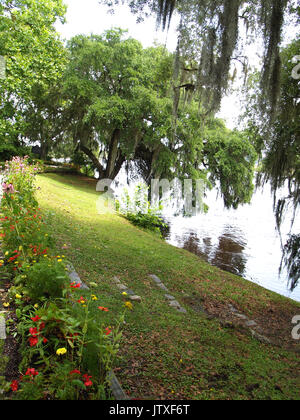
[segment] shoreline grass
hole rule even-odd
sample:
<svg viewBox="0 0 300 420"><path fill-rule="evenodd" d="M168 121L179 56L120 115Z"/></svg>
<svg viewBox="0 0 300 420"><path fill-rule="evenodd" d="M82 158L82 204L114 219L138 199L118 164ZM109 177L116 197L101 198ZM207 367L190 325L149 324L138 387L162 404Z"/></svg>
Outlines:
<svg viewBox="0 0 300 420"><path fill-rule="evenodd" d="M84 282L97 284L96 291L101 298L103 306L109 307L112 315L117 316L120 312L121 294L112 281L115 276L142 298L142 302L134 305L134 310L127 315L116 374L130 398L151 399L299 399L299 343L291 338L292 318L300 313L300 304L263 288L253 283L209 265L187 251L173 247L151 233L140 230L118 215L98 215L96 208L97 194L95 180L83 177L47 174L38 176L38 200L56 240L57 252L62 253L70 260ZM256 321L264 333L275 345L263 344L252 338L250 332L234 319L228 308L229 303ZM168 306L162 291L157 289L149 277L151 273L160 277L171 293L187 310L187 314L178 313ZM196 309L201 306L211 317Z"/></svg>

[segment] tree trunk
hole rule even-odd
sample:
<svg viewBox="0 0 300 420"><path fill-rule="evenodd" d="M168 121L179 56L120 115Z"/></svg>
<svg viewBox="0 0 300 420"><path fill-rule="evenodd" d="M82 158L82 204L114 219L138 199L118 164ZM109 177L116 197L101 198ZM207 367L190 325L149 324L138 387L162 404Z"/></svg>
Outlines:
<svg viewBox="0 0 300 420"><path fill-rule="evenodd" d="M119 129L115 129L112 135L111 142L110 142L108 159L107 166L105 173L105 177L108 179L113 179L112 177L114 173L115 169L116 162L118 157L118 151L119 151L118 147L120 139L120 134L121 134Z"/></svg>
<svg viewBox="0 0 300 420"><path fill-rule="evenodd" d="M114 180L119 173L123 164L126 160L125 156L121 152L118 146L119 146L120 134L121 134L119 129L115 129L112 135L111 141L109 147L109 151L107 165L105 170L97 158L89 148L80 143L80 150L88 156L99 173L99 179L109 179Z"/></svg>
<svg viewBox="0 0 300 420"><path fill-rule="evenodd" d="M98 170L99 174L99 178L105 178L105 172L102 165L90 149L85 146L81 144L80 143L80 148L82 152L86 154L90 159L97 170Z"/></svg>

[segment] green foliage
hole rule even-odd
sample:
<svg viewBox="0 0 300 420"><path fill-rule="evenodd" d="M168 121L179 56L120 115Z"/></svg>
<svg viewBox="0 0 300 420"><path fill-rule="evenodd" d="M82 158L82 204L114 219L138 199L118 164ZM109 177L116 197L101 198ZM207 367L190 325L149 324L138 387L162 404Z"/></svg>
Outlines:
<svg viewBox="0 0 300 420"><path fill-rule="evenodd" d="M131 197L127 189L125 189L123 194L118 202L117 208L120 213L126 217L131 223L144 229L159 233L161 229L168 227L164 222L161 216L162 206L161 204L158 208L153 208L148 200L148 196L149 188L144 184L140 184L136 186L134 193L133 193Z"/></svg>
<svg viewBox="0 0 300 420"><path fill-rule="evenodd" d="M0 5L0 55L5 56L6 66L6 77L0 80L0 135L1 143L12 143L18 146L21 140L25 138L28 134L30 123L32 131L37 129L32 121L27 121L24 115L31 106L33 114L38 112L38 107L32 105L32 100L39 97L43 97L51 85L55 85L65 64L65 51L63 45L54 29L54 25L57 19L63 20L66 9L61 0L3 0ZM39 95L35 93L39 90Z"/></svg>
<svg viewBox="0 0 300 420"><path fill-rule="evenodd" d="M68 278L65 272L65 268L61 263L54 261L48 260L46 256L45 261L41 261L35 264L31 267L26 270L26 268L23 272L26 277L25 287L27 292L29 296L33 301L37 301L43 297L50 298L59 298L63 296L64 289L68 282Z"/></svg>
<svg viewBox="0 0 300 420"><path fill-rule="evenodd" d="M249 203L251 199L254 188L253 180L254 174L254 167L257 157L255 150L246 134L236 131L231 131L227 129L222 122L211 121L213 122L206 127L207 139L207 143L205 147L207 154L208 167L211 173L210 180L214 185L218 180L220 183L220 189L224 199L224 203L226 207L230 207L237 208L240 203Z"/></svg>
<svg viewBox="0 0 300 420"><path fill-rule="evenodd" d="M124 32L119 29L108 31L101 36L77 36L69 42L70 64L65 75L64 84L65 97L68 101L65 110L66 120L70 115L69 124L66 128L74 139L77 149L81 149L89 158L92 166L98 170L100 178L114 179L125 162L134 162L138 172L149 185L152 178L169 179L201 179L208 185L212 182L220 187L226 207L236 207L241 203L249 202L253 189L252 183L255 154L250 141L245 135L237 132L231 133L220 121L207 118L204 111L195 101L188 97L178 105L178 110L175 124L173 112L172 69L174 57L161 47L144 49L135 39L124 39ZM137 223L146 224L145 217L140 214ZM208 179L209 171L213 175Z"/></svg>
<svg viewBox="0 0 300 420"><path fill-rule="evenodd" d="M15 146L11 143L3 143L1 144L0 145L0 162L2 161L4 162L10 160L15 156L25 156L29 154L30 153L30 149L26 147L17 147Z"/></svg>
<svg viewBox="0 0 300 420"><path fill-rule="evenodd" d="M118 29L105 32L102 36L76 36L67 44L70 52L70 63L64 77L64 97L68 101L64 114L68 123L66 127L73 138L75 143L90 159L99 172L102 178L114 179L124 162L128 159L133 160L139 146L143 141L144 133L151 123L155 127L162 126L162 131L168 120L170 125L171 100L165 98L170 86L172 56L161 47L153 48L144 50L139 42L130 38L125 40L124 31ZM154 149L160 139L158 132L156 137L148 137L148 148ZM101 164L105 160L107 165Z"/></svg>

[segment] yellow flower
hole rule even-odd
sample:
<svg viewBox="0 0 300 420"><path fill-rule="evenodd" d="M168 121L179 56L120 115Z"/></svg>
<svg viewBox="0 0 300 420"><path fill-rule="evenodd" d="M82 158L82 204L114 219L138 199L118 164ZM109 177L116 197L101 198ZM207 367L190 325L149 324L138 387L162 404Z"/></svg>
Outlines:
<svg viewBox="0 0 300 420"><path fill-rule="evenodd" d="M3 306L6 308L8 308L10 305L11 304L6 302L2 304L4 305Z"/></svg>
<svg viewBox="0 0 300 420"><path fill-rule="evenodd" d="M92 297L92 300L96 301L99 299L94 295L90 296Z"/></svg>
<svg viewBox="0 0 300 420"><path fill-rule="evenodd" d="M125 307L126 307L131 310L133 310L133 306L131 302L127 301L126 303L125 301Z"/></svg>
<svg viewBox="0 0 300 420"><path fill-rule="evenodd" d="M62 262L62 259L58 259L57 262Z"/></svg>
<svg viewBox="0 0 300 420"><path fill-rule="evenodd" d="M61 355L63 355L67 353L67 349L65 348L61 348L57 350L56 353L56 354L60 356Z"/></svg>
<svg viewBox="0 0 300 420"><path fill-rule="evenodd" d="M18 294L17 293L15 297L18 299L21 299L22 297L22 296Z"/></svg>
<svg viewBox="0 0 300 420"><path fill-rule="evenodd" d="M6 253L5 251L5 256L8 256L9 254L8 250Z"/></svg>
<svg viewBox="0 0 300 420"><path fill-rule="evenodd" d="M39 307L38 303L37 305L36 303L34 306L35 309L38 309Z"/></svg>
<svg viewBox="0 0 300 420"><path fill-rule="evenodd" d="M127 296L128 294L125 292L122 293L123 296Z"/></svg>

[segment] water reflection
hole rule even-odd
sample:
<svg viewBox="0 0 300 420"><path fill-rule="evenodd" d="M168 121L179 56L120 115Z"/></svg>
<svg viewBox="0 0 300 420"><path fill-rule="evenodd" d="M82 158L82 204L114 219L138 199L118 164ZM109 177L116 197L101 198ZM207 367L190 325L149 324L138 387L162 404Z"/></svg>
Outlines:
<svg viewBox="0 0 300 420"><path fill-rule="evenodd" d="M246 243L241 240L242 232L239 238L227 232L230 226L227 226L223 234L219 236L217 244L213 244L213 241L211 237L207 237L199 238L195 232L188 232L182 237L176 235L177 246L187 250L197 255L201 258L213 265L237 275L242 276L245 274L247 260L247 256L244 252Z"/></svg>
<svg viewBox="0 0 300 420"><path fill-rule="evenodd" d="M241 237L239 243L234 236L228 233L224 233L224 234L220 236L217 248L215 250L214 256L209 262L214 265L218 266L220 268L241 276L245 274L247 259L244 253L245 247L241 242Z"/></svg>
<svg viewBox="0 0 300 420"><path fill-rule="evenodd" d="M179 217L167 217L170 225L170 231L166 239L168 243L187 250L197 255L208 262L222 269L243 277L273 291L296 300L300 302L300 289L299 285L291 294L288 288L288 278L285 269L279 277L278 270L282 256L279 235L275 228L275 224L272 195L268 189L256 191L251 204L243 206L236 210L225 210L222 202L213 191L206 201L210 208L208 213L189 218ZM282 227L283 241L286 241L290 226L288 217ZM295 222L295 231L300 231L299 218Z"/></svg>
<svg viewBox="0 0 300 420"><path fill-rule="evenodd" d="M170 209L165 204L164 218L169 225L169 231L162 232L168 243L177 247L184 248L220 268L243 277L279 294L289 297L300 302L300 285L291 293L288 288L288 276L284 269L279 277L278 270L282 255L280 239L275 227L275 219L273 209L273 198L270 186L263 189L258 189L253 196L251 204L242 206L235 210L228 210L224 208L223 200L219 197L216 191L207 192L205 202L209 207L208 213L188 218L180 216L174 217L174 209L171 204ZM282 227L282 239L284 244L290 232L290 221L293 214L287 214ZM120 195L127 183L124 173L120 178L120 184L117 190ZM300 217L295 219L294 232L300 232ZM287 196L287 191L282 191L283 196Z"/></svg>

